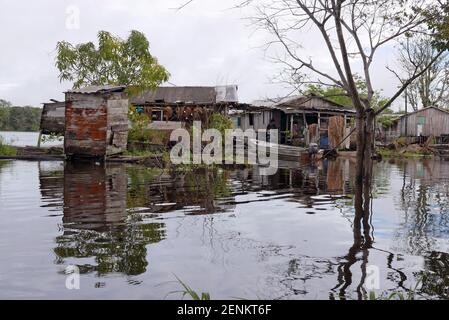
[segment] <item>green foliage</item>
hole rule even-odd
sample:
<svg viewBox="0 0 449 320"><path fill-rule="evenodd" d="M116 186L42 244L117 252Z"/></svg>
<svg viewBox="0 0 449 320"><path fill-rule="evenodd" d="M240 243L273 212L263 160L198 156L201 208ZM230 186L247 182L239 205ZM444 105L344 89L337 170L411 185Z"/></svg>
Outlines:
<svg viewBox="0 0 449 320"><path fill-rule="evenodd" d="M201 300L205 301L206 300L211 300L210 295L211 294L202 292L204 293L199 294L193 290L193 289L183 282L176 276L175 276L177 280L181 285L183 288L183 290L177 291L176 292L182 293L182 297L185 297L186 295L191 297L192 300L197 300L197 301Z"/></svg>
<svg viewBox="0 0 449 320"><path fill-rule="evenodd" d="M377 297L375 292L371 291L368 296L369 297L365 297L366 300L415 300L415 297L417 292L425 279L425 276L421 276L418 280L414 287L413 287L409 289L405 292L397 291L392 292L389 294L383 293Z"/></svg>
<svg viewBox="0 0 449 320"><path fill-rule="evenodd" d="M160 145L164 143L164 132L157 130L148 128L150 121L149 117L145 114L140 114L134 111L134 107L130 106L128 116L133 126L128 131L128 144L137 143L158 144Z"/></svg>
<svg viewBox="0 0 449 320"><path fill-rule="evenodd" d="M393 124L395 119L397 118L397 116L390 113L391 109L387 109L383 112L387 114L382 114L382 115L377 117L377 121L382 127L387 128Z"/></svg>
<svg viewBox="0 0 449 320"><path fill-rule="evenodd" d="M221 134L224 143L226 129L227 130L233 128L233 124L232 120L228 117L220 113L214 113L211 118L210 121L209 127L212 128L217 129Z"/></svg>
<svg viewBox="0 0 449 320"><path fill-rule="evenodd" d="M141 150L131 149L133 150L128 150L123 154L128 156L143 157L149 157L158 156L162 156L162 153L149 150Z"/></svg>
<svg viewBox="0 0 449 320"><path fill-rule="evenodd" d="M5 143L2 137L0 137L0 155L5 156L15 156L17 153L17 149Z"/></svg>
<svg viewBox="0 0 449 320"><path fill-rule="evenodd" d="M344 106L353 107L352 101L350 97L345 90L339 87L327 87L319 85L309 85L306 90L306 94L313 94L318 96L323 97L331 101ZM367 89L365 81L358 75L354 75L354 77L358 91L362 98L367 97ZM388 100L379 93L381 92L376 92L373 97L371 106L376 110L382 107Z"/></svg>
<svg viewBox="0 0 449 320"><path fill-rule="evenodd" d="M442 1L422 11L423 15L427 18L426 21L430 30L432 31L433 35L433 44L436 48L440 50L449 49L449 2Z"/></svg>
<svg viewBox="0 0 449 320"><path fill-rule="evenodd" d="M306 91L306 94L313 94L322 97L326 98L326 99L339 104L346 106L352 106L352 103L351 99L342 88L338 87L326 87L319 85L309 85Z"/></svg>
<svg viewBox="0 0 449 320"><path fill-rule="evenodd" d="M41 141L42 143L53 142L62 142L64 137L64 135L62 134L58 134L52 133L48 135L42 135L41 137Z"/></svg>
<svg viewBox="0 0 449 320"><path fill-rule="evenodd" d="M65 41L58 42L57 49L56 66L60 73L59 77L61 81L74 81L73 88L77 88L87 85L126 85L131 94L139 92L143 90L155 88L160 84L168 80L169 74L165 68L159 64L157 59L150 54L148 41L143 33L133 30L127 39L123 40L105 31L98 32L98 49L93 42L82 43L77 45L73 45Z"/></svg>
<svg viewBox="0 0 449 320"><path fill-rule="evenodd" d="M40 127L40 120L42 109L28 106L22 107L12 106L11 103L0 99L0 131L39 131Z"/></svg>

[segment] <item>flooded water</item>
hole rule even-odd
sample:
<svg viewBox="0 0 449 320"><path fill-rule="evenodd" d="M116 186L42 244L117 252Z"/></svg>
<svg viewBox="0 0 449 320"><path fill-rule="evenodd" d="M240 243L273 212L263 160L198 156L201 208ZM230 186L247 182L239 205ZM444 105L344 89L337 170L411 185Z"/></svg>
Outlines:
<svg viewBox="0 0 449 320"><path fill-rule="evenodd" d="M0 131L0 137L8 144L19 147L30 146L37 146L39 136L39 132L32 132ZM40 144L44 147L49 146L53 146L62 145L64 141L46 141Z"/></svg>
<svg viewBox="0 0 449 320"><path fill-rule="evenodd" d="M65 164L61 162L0 161L0 298L25 298L92 299L123 298L164 299L181 298L180 294L169 293L181 289L176 276L199 292L209 292L212 298L281 299L359 299L369 291L363 285L369 276L376 275L373 292L408 291L421 281L416 293L420 298L448 298L449 272L449 162L426 160L385 161L374 165L375 181L369 228L361 240L354 227L353 188L354 163L347 158L301 169L282 169L273 177L260 177L257 167L237 170L209 170L172 174L138 166L118 165ZM76 265L81 272L79 290L66 290L66 266Z"/></svg>

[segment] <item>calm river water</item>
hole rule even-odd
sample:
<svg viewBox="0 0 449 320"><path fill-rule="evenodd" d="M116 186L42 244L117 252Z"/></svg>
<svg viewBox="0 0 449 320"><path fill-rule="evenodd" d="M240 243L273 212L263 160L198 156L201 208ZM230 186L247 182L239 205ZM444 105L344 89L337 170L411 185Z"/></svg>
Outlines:
<svg viewBox="0 0 449 320"><path fill-rule="evenodd" d="M449 272L449 163L437 160L393 160L376 163L370 232L364 236L371 245L360 245L353 230L354 216L352 186L354 163L348 159L325 162L319 166L292 170L282 168L275 176L261 177L256 167L240 170L205 170L174 175L138 166L120 165L65 164L61 162L0 161L0 298L41 298L76 299L125 298L164 299L181 298L180 294L169 293L181 289L175 275L199 292L209 292L212 298L285 299L358 299L370 291L363 287L366 277L378 273L376 292L406 291L422 279L416 295L423 298L448 298ZM67 290L65 268L70 265L78 266L81 274L79 290Z"/></svg>
<svg viewBox="0 0 449 320"><path fill-rule="evenodd" d="M39 136L39 132L27 132L5 131L0 131L0 138L6 143L11 145L20 147L29 146L36 146L38 141ZM64 141L47 141L40 144L44 147L51 146L62 145Z"/></svg>

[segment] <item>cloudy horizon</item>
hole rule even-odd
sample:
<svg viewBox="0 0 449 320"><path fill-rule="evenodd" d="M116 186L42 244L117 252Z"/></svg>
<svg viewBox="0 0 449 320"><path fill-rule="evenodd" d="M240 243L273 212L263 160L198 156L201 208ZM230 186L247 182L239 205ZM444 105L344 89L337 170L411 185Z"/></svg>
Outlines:
<svg viewBox="0 0 449 320"><path fill-rule="evenodd" d="M171 74L169 82L178 86L209 86L235 84L239 86L239 99L243 102L250 102L254 100L285 95L292 90L270 80L280 72L279 66L272 62L263 46L271 39L268 34L254 29L246 18L248 14L246 10L232 9L233 1L203 0L194 1L181 10L173 9L183 4L183 0L150 1L138 0L132 2L120 0L93 3L86 0L41 1L3 0L0 16L3 26L0 33L5 49L0 52L0 99L8 100L15 105L26 105L39 106L50 99L63 99L63 92L71 88L71 82L60 83L57 70L54 64L56 53L55 48L58 41L65 40L75 44L90 41L97 43L97 34L101 29L125 39L131 30L138 30L146 35L150 43L150 51ZM385 69L385 65L394 63L394 56L388 48L380 52L373 68L375 88L387 96L392 95L398 85L395 77ZM314 57L315 61L331 68L332 64L315 32L300 35L311 41L306 55ZM74 27L69 20L74 11L79 11L79 25Z"/></svg>

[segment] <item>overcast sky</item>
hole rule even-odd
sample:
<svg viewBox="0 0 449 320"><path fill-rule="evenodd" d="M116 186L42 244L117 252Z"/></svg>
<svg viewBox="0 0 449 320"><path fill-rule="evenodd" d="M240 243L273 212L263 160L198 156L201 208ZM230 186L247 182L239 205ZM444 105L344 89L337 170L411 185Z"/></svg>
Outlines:
<svg viewBox="0 0 449 320"><path fill-rule="evenodd" d="M179 85L211 85L238 84L240 101L247 102L257 99L284 95L289 91L284 85L273 84L271 78L279 72L279 67L270 60L271 53L267 54L261 47L270 39L269 35L250 27L246 18L251 12L231 9L234 0L196 0L179 11L172 9L182 4L184 0L112 0L104 1L73 0L69 1L53 0L26 1L22 0L1 0L0 19L0 38L3 46L0 52L0 99L8 100L17 105L31 105L38 106L51 98L63 99L62 92L70 88L72 83L59 83L58 72L54 64L56 42L64 39L74 44L95 40L99 30L105 30L124 38L134 29L144 32L150 42L150 50L171 73L170 82ZM397 85L395 79L384 67L393 63L394 56L388 48L379 52L373 80L377 90L382 88L385 95L392 94ZM326 68L333 68L317 33L310 31L300 35L308 42L307 55L313 57L315 65L319 64ZM72 19L79 11L79 25Z"/></svg>

